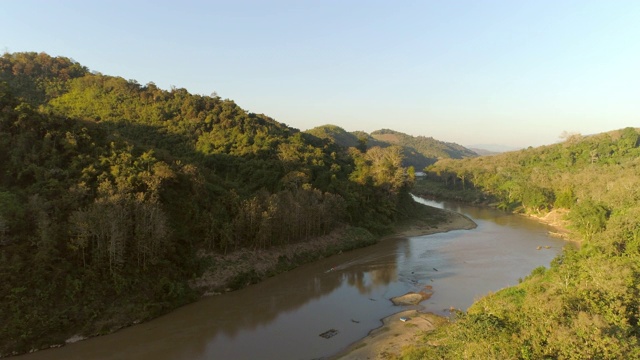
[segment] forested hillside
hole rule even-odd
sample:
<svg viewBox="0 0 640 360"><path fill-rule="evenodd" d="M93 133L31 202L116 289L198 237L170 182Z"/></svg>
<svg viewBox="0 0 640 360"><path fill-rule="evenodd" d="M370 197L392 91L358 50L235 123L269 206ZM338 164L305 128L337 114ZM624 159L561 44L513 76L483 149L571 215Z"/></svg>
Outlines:
<svg viewBox="0 0 640 360"><path fill-rule="evenodd" d="M478 155L471 150L457 144L433 139L432 137L418 136L414 137L397 131L387 129L383 129L372 132L371 135L375 140L387 142L394 145L399 145L410 149L421 155L434 160L450 158L457 159L475 157Z"/></svg>
<svg viewBox="0 0 640 360"><path fill-rule="evenodd" d="M421 343L405 351L405 358L534 359L640 359L640 135L637 129L627 128L587 137L573 136L562 143L487 157L452 161L443 160L430 167L429 184L421 186L421 192L476 201L493 202L503 209L541 214L550 211L565 211L574 237L581 242L580 250L566 249L548 268L540 267L517 286L502 290L477 302L454 323L423 339Z"/></svg>
<svg viewBox="0 0 640 360"><path fill-rule="evenodd" d="M0 275L0 355L64 342L70 335L103 333L159 314L196 298L199 294L187 282L211 267L203 253L225 253L240 249L262 249L301 242L346 226L357 226L380 235L408 211L408 190L413 180L401 165L402 155L397 147L347 148L288 127L264 115L246 112L232 101L213 96L194 95L179 87L168 90L94 72L67 58L34 53L14 53L0 57Z"/></svg>
<svg viewBox="0 0 640 360"><path fill-rule="evenodd" d="M353 133L348 132L339 126L333 125L323 125L305 131L305 132L321 139L326 139L344 147L359 147L366 150L367 144L367 137L359 136Z"/></svg>
<svg viewBox="0 0 640 360"><path fill-rule="evenodd" d="M372 147L385 147L396 146L401 149L403 156L403 165L406 167L412 167L418 171L420 171L426 167L433 164L439 159L448 158L459 159L479 156L475 152L455 143L450 143L437 140L430 137L418 136L416 137L392 130L384 129L375 131L370 134L362 131L349 132L335 125L324 125L305 131L308 133L323 139L328 139L340 145L348 147L357 147L363 150Z"/></svg>

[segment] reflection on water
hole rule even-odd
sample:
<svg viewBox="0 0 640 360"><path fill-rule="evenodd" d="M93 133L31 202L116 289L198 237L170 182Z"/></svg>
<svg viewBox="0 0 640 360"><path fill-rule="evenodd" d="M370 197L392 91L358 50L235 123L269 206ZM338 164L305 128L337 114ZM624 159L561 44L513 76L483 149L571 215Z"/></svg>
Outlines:
<svg viewBox="0 0 640 360"><path fill-rule="evenodd" d="M474 219L479 228L469 231L458 231L404 239L390 239L370 247L345 253L298 268L242 290L205 299L177 310L163 317L105 336L84 341L58 349L40 352L17 358L21 360L50 359L251 359L259 358L308 359L329 356L343 349L381 324L380 319L403 309L391 305L390 298L411 291L418 291L426 285L433 285L434 295L422 304L425 310L443 314L450 306L465 309L478 297L506 286L515 284L535 267L548 264L565 243L547 236L548 228L531 220L490 209L470 207L448 203L437 203L419 199L423 203L460 212ZM318 335L330 329L337 329L339 334L326 340ZM536 250L539 245L550 249Z"/></svg>

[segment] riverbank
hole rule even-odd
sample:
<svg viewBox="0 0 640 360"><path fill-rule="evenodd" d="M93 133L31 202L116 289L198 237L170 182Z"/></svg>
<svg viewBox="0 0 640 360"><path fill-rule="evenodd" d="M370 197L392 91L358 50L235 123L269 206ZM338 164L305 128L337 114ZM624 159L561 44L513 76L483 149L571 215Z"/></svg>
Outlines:
<svg viewBox="0 0 640 360"><path fill-rule="evenodd" d="M247 334L246 342L239 341L231 345L223 345L212 353L223 354L225 346L241 349L255 340L269 338L270 334L263 334L251 329L266 327L284 311L284 318L294 309L305 311L308 306L316 308L315 302L308 299L323 299L342 289L341 283L348 277L361 273L362 269L374 266L369 270L386 276L395 274L398 266L383 259L378 261L377 251L382 247L382 254L388 254L396 249L396 244L406 242L393 240L391 236L376 239L381 243L368 250L361 250L353 254L346 252L335 258L355 265L335 273L326 273L327 265L332 266L338 264L332 259L322 260L317 264L310 264L299 270L305 275L297 276L298 271L280 275L267 282L267 288L261 285L251 286L243 291L211 297L198 302L204 306L194 304L179 311L180 315L170 314L151 323L138 325L119 334L111 335L66 347L62 350L52 350L51 354L42 353L33 358L100 358L95 354L105 348L119 347L118 354L137 354L144 349L156 351L164 355L148 357L170 359L172 352L164 347L167 343L181 342L180 346L176 345L176 354L185 351L181 346L191 349L203 342L210 342L223 332ZM358 336L350 335L349 340L327 349L314 352L315 356L325 356L342 350L372 329L380 326L379 320L392 312L409 309L405 307L393 307L384 291L374 290L375 294L364 296L365 307L371 307L364 313L352 318L358 322L346 318L346 325L342 323L345 317L338 315L343 310L353 315L352 309L346 310L347 306L338 308L333 311L321 304L319 308L330 312L335 318L319 328L325 330L334 327L340 331L340 339L359 327ZM414 221L406 221L396 227L397 233L430 233L453 230L462 219L467 227L476 225L453 213L421 205L414 209L413 215L429 213L428 217L416 216ZM283 260L284 249L279 249L280 255L271 254L267 256L264 252L256 251L232 254L235 261L247 263L254 258L275 259L275 263L285 264L288 260ZM334 237L323 239L327 244L348 243L358 239L353 237L355 228L345 229ZM300 342L312 344L320 331L314 331L299 337L300 332L294 325L289 330ZM234 316L213 316L220 309L230 309L222 313L236 311ZM297 353L303 358L307 347L297 345ZM398 279L381 278L381 284L396 283ZM263 269L255 264L248 264L242 269ZM335 304L348 299L338 295L334 301L328 303ZM236 353L238 358L248 357L240 354L250 354L252 350ZM272 346L279 348L283 346L276 337ZM202 313L212 314L207 319L199 320ZM294 249L289 248L291 258L297 258ZM347 242L339 234L352 236ZM272 294L265 290L276 284ZM263 345L268 349L272 342L266 341ZM329 247L324 246L316 249L322 252ZM270 299L264 308L260 307L266 302L262 299ZM322 312L311 311L310 316L314 315ZM426 284L423 292L428 293ZM285 281L277 281L280 276ZM368 260L375 260L370 265ZM371 316L372 312L380 315ZM418 308L412 305L410 309Z"/></svg>
<svg viewBox="0 0 640 360"><path fill-rule="evenodd" d="M423 222L418 219L399 224L396 228L396 232L391 237L395 238L400 237L411 237L427 235L457 230L470 230L476 228L477 224L472 220L466 216L450 210L444 209L438 209L444 216L443 221L434 226Z"/></svg>
<svg viewBox="0 0 640 360"><path fill-rule="evenodd" d="M230 254L208 253L203 252L198 255L208 263L207 270L199 277L190 282L191 287L205 296L217 295L230 291L239 289L292 269L303 264L343 252L371 245L377 242L393 238L418 236L463 229L472 229L477 226L472 220L461 214L448 210L419 205L414 210L411 217L396 224L392 234L381 238L377 238L365 229L353 227L344 227L336 230L329 234L300 243L258 251L247 249L236 251Z"/></svg>
<svg viewBox="0 0 640 360"><path fill-rule="evenodd" d="M423 313L417 310L405 310L382 319L382 326L373 330L364 338L354 343L330 359L354 360L375 359L387 359L399 355L404 347L415 343L423 332L430 331L447 322L447 318L430 313ZM398 226L396 234L387 238L411 237L434 234L456 230L468 230L476 228L477 224L466 216L450 210L440 209L446 216L444 220L436 226L425 225L418 220Z"/></svg>
<svg viewBox="0 0 640 360"><path fill-rule="evenodd" d="M578 237L569 230L569 221L565 219L569 211L566 209L555 209L543 214L522 214L525 216L552 227L554 231L549 231L549 235L561 239L579 244L581 241Z"/></svg>
<svg viewBox="0 0 640 360"><path fill-rule="evenodd" d="M191 287L205 296L216 295L239 289L292 269L301 265L342 252L374 244L378 241L375 236L365 229L354 227L346 226L333 231L325 236L316 237L308 241L262 250L243 249L227 254L201 252L198 256L208 263L207 270L199 277L190 282Z"/></svg>
<svg viewBox="0 0 640 360"><path fill-rule="evenodd" d="M382 326L373 330L364 338L356 342L343 351L329 359L352 360L379 359L386 359L400 357L403 347L415 344L423 332L433 331L439 326L447 322L446 318L430 313L422 313L416 310L406 310L384 318ZM409 237L424 235L460 229L472 229L476 227L475 223L464 215L452 211L444 210L449 212L447 220L435 228L424 227L414 224L399 230L396 236ZM565 218L566 212L562 210L555 210L543 215L519 214L550 226L554 229L549 235L569 241L577 241L571 237L571 233L568 229L568 222Z"/></svg>
<svg viewBox="0 0 640 360"><path fill-rule="evenodd" d="M377 241L384 241L390 239L412 237L458 230L468 230L476 228L477 224L467 217L454 211L421 205L411 218L396 224L393 234L377 240L361 230L357 231L353 228L343 228L328 235L307 242L259 252L243 251L225 255L201 254L210 257L211 265L210 270L191 284L194 288L199 289L206 295L215 295L248 285L265 277L313 260L308 257L320 258L351 249L369 245ZM373 359L386 354L399 354L403 347L411 344L422 332L432 330L447 319L433 314L419 312L415 310L406 310L382 319L383 325L373 330L364 338L349 347L334 358L349 359ZM401 318L410 319L402 322Z"/></svg>
<svg viewBox="0 0 640 360"><path fill-rule="evenodd" d="M414 195L428 199L446 199L454 202L478 206L485 206L491 208L497 208L497 203L492 203L488 198L477 192L472 190L460 191L454 191L427 183L423 180L416 184L414 188ZM519 211L509 211L510 213L527 217L553 227L554 231L549 231L549 235L558 238L580 244L581 240L569 230L569 221L565 219L569 211L568 209L557 208L547 212L539 213L530 213Z"/></svg>
<svg viewBox="0 0 640 360"><path fill-rule="evenodd" d="M191 284L194 288L199 289L206 295L215 295L242 287L266 277L310 261L355 248L370 245L377 241L384 241L390 239L420 236L457 230L468 230L476 228L477 224L465 215L449 210L419 205L412 217L396 224L392 235L385 236L377 240L370 234L353 228L343 228L328 235L303 243L257 252L246 250L227 255L201 254L208 257L212 263L210 270ZM372 359L386 356L390 354L399 354L402 348L413 343L422 332L433 330L448 319L429 313L421 313L416 310L406 310L382 319L383 325L373 330L364 338L354 343L334 358L349 359Z"/></svg>
<svg viewBox="0 0 640 360"><path fill-rule="evenodd" d="M415 344L418 340L422 333L435 330L439 326L447 322L446 318L430 313L422 313L417 310L406 310L390 316L383 319L383 325L380 327L371 331L365 338L353 344L340 353L330 358L334 360L340 359L347 360L390 359L400 355L403 348L408 345Z"/></svg>

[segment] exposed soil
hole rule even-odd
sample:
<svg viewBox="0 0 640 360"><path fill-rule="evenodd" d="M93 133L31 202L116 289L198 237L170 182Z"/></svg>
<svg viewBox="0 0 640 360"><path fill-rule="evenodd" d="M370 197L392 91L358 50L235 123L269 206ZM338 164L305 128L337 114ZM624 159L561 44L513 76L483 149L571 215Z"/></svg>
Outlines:
<svg viewBox="0 0 640 360"><path fill-rule="evenodd" d="M239 250L228 254L210 253L202 252L199 256L207 258L211 263L208 270L201 276L190 283L192 287L203 292L205 296L218 294L225 291L230 291L229 284L242 275L246 273L246 282L251 283L251 276L260 278L267 277L269 273L277 273L278 266L288 266L282 263L295 258L301 254L323 254L331 247L339 247L344 238L346 228L341 228L325 236L315 238L312 240L280 247L275 247L265 250Z"/></svg>
<svg viewBox="0 0 640 360"><path fill-rule="evenodd" d="M403 347L415 343L424 331L433 331L440 325L449 321L445 318L429 313L422 313L416 310L407 310L385 318L381 327L371 331L367 337L351 345L348 349L331 358L334 359L353 360L376 359L387 359L391 355L399 355Z"/></svg>
<svg viewBox="0 0 640 360"><path fill-rule="evenodd" d="M555 209L545 214L537 215L532 214L530 215L526 215L532 218L545 224L549 225L555 229L553 231L549 231L549 235L569 241L577 241L574 234L568 229L569 221L565 219L565 218L569 210L563 209Z"/></svg>

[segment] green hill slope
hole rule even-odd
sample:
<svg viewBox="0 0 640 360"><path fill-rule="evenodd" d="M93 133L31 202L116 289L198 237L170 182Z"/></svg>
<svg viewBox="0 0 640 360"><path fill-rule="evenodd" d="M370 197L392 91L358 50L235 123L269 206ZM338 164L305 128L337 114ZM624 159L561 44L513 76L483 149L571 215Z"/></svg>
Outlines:
<svg viewBox="0 0 640 360"><path fill-rule="evenodd" d="M538 268L518 286L502 290L477 302L454 323L425 338L424 345L407 350L406 358L510 358L539 359L548 358L603 359L640 358L640 165L640 134L638 129L627 128L587 137L574 136L563 143L486 157L461 160L441 160L430 168L430 186L424 187L432 194L455 196L461 192L475 192L475 196L489 198L503 208L530 213L541 213L560 209L566 213L574 237L582 242L579 250L567 249L552 264L550 269Z"/></svg>
<svg viewBox="0 0 640 360"><path fill-rule="evenodd" d="M358 147L358 145L362 143L362 139L358 135L348 132L342 128L338 126L334 125L323 125L304 131L307 133L317 137L323 139L329 140L343 147Z"/></svg>
<svg viewBox="0 0 640 360"><path fill-rule="evenodd" d="M34 53L19 53L0 56L0 275L0 355L62 343L73 334L92 335L106 333L140 320L151 318L196 298L199 290L190 287L188 282L212 267L206 253L226 253L243 249L259 250L306 241L346 226L365 228L362 232L385 233L395 221L407 214L407 192L412 180L405 174L400 153L391 148L366 151L349 150L286 126L265 115L246 112L231 100L190 94L186 89L161 90L152 83L142 85L122 78L96 73L69 59ZM248 275L251 282L267 274Z"/></svg>
<svg viewBox="0 0 640 360"><path fill-rule="evenodd" d="M428 158L437 159L449 158L458 159L473 157L479 156L475 152L460 145L453 143L440 141L429 137L419 136L415 137L399 132L387 129L382 129L371 133L372 137L380 141L384 141L391 144L403 146L409 148L418 153Z"/></svg>
<svg viewBox="0 0 640 360"><path fill-rule="evenodd" d="M324 125L305 131L308 133L322 139L328 139L341 146L348 147L356 147L363 149L379 146L379 147L400 146L402 150L403 158L403 165L407 167L412 166L419 171L434 163L439 159L444 158L451 158L458 159L479 156L475 152L457 144L444 142L429 137L419 136L416 137L395 131L386 129L375 131L370 134L361 131L349 132L335 125Z"/></svg>

